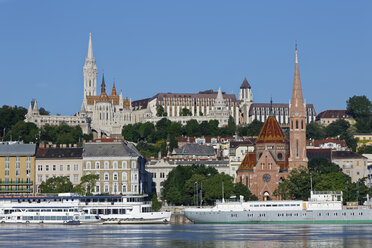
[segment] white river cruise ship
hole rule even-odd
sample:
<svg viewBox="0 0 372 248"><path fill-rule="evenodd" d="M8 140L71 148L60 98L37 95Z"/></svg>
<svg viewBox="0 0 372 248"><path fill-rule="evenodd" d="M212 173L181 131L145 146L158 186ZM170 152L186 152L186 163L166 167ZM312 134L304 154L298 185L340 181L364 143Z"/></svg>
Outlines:
<svg viewBox="0 0 372 248"><path fill-rule="evenodd" d="M144 200L148 195L128 196L80 196L68 193L64 193L57 196L48 196L0 197L0 223L62 223L88 223L99 222L103 224L122 224L169 223L172 212L152 212L151 202Z"/></svg>
<svg viewBox="0 0 372 248"><path fill-rule="evenodd" d="M254 201L244 202L241 196L240 201L230 202L216 202L216 206L212 207L186 208L184 212L186 217L195 223L250 223L254 224L261 223L286 223L290 224L301 223L357 223L361 224L368 223L372 223L372 210L370 205L366 206L359 206L347 207L342 205L342 192L315 192L311 191L311 196L308 201L296 200L274 201Z"/></svg>

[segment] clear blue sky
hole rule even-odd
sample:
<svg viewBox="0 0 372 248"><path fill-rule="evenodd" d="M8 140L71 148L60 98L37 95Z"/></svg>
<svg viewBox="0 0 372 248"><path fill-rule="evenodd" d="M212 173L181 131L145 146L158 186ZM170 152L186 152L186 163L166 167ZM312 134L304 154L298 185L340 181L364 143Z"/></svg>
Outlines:
<svg viewBox="0 0 372 248"><path fill-rule="evenodd" d="M93 33L93 48L99 72L97 81L99 86L104 69L109 91L115 78L117 90L134 100L150 97L160 92L196 92L207 89L217 90L220 85L225 92L237 94L245 75L252 86L254 102L269 102L271 95L274 102L288 102L291 95L294 67L294 43L298 40L300 69L304 97L308 103L313 103L318 113L326 109L343 109L349 96L364 94L372 100L372 1L264 1L173 1L143 1L75 1L0 0L0 83L1 87L0 104L15 105L27 107L31 99L36 98L41 106L54 113L71 115L80 110L83 93L83 80L82 69L87 52L89 31Z"/></svg>

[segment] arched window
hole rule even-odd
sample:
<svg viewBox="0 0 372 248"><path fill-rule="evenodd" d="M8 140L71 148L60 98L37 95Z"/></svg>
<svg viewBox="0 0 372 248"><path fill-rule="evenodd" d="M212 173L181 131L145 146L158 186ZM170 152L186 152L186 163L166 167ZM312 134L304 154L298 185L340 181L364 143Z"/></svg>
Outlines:
<svg viewBox="0 0 372 248"><path fill-rule="evenodd" d="M296 129L300 128L299 127L298 120L296 120Z"/></svg>
<svg viewBox="0 0 372 248"><path fill-rule="evenodd" d="M113 162L113 167L114 169L118 169L118 162L116 161Z"/></svg>
<svg viewBox="0 0 372 248"><path fill-rule="evenodd" d="M304 129L304 124L302 119L301 122L301 129Z"/></svg>
<svg viewBox="0 0 372 248"><path fill-rule="evenodd" d="M127 181L127 173L126 172L122 172L122 181Z"/></svg>
<svg viewBox="0 0 372 248"><path fill-rule="evenodd" d="M86 169L91 169L91 162L89 160L86 164Z"/></svg>
<svg viewBox="0 0 372 248"><path fill-rule="evenodd" d="M122 186L122 191L123 193L127 192L127 186L128 185L124 184Z"/></svg>
<svg viewBox="0 0 372 248"><path fill-rule="evenodd" d="M91 87L91 80L89 80L89 87Z"/></svg>
<svg viewBox="0 0 372 248"><path fill-rule="evenodd" d="M113 180L116 181L118 180L118 174L119 173L115 172L113 174Z"/></svg>
<svg viewBox="0 0 372 248"><path fill-rule="evenodd" d="M126 169L127 167L127 162L126 161L122 161L122 169Z"/></svg>
<svg viewBox="0 0 372 248"><path fill-rule="evenodd" d="M106 161L104 163L104 169L109 169L109 163L110 162Z"/></svg>
<svg viewBox="0 0 372 248"><path fill-rule="evenodd" d="M100 169L100 162L98 161L96 162L95 163L95 169Z"/></svg>
<svg viewBox="0 0 372 248"><path fill-rule="evenodd" d="M107 172L105 173L104 174L104 180L107 181L109 180L109 173Z"/></svg>
<svg viewBox="0 0 372 248"><path fill-rule="evenodd" d="M291 129L293 129L293 121L291 121Z"/></svg>
<svg viewBox="0 0 372 248"><path fill-rule="evenodd" d="M299 157L299 143L297 139L296 142L296 157Z"/></svg>

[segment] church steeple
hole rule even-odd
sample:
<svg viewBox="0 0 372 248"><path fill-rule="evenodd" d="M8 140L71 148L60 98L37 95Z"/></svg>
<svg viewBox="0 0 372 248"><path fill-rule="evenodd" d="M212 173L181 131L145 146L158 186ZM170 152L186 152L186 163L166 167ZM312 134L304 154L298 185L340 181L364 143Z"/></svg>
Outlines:
<svg viewBox="0 0 372 248"><path fill-rule="evenodd" d="M306 151L306 107L303 101L302 90L299 70L298 55L297 45L296 44L295 55L295 68L293 86L292 97L291 102L289 108L290 130L290 149L289 166L289 170L303 166L307 167L307 160L308 162Z"/></svg>
<svg viewBox="0 0 372 248"><path fill-rule="evenodd" d="M106 92L105 88L106 86L104 77L104 73L102 77L101 90L101 97L103 95L107 95Z"/></svg>
<svg viewBox="0 0 372 248"><path fill-rule="evenodd" d="M89 40L88 49L88 53L87 58L90 59L94 59L93 55L92 42L92 33L89 33Z"/></svg>
<svg viewBox="0 0 372 248"><path fill-rule="evenodd" d="M117 96L116 87L115 88L115 84L114 82L112 89L111 97L112 96Z"/></svg>
<svg viewBox="0 0 372 248"><path fill-rule="evenodd" d="M92 39L92 35L90 32L89 37L88 48L88 52L83 69L84 81L84 98L83 102L86 102L86 97L89 96L95 96L97 91L96 88L97 68L95 59L93 56Z"/></svg>

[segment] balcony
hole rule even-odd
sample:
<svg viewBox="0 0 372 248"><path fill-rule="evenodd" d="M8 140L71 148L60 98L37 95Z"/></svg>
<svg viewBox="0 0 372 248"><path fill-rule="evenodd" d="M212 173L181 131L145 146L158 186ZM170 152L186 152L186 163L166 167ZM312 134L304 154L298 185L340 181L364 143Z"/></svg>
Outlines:
<svg viewBox="0 0 372 248"><path fill-rule="evenodd" d="M3 186L33 186L33 182L31 181L27 182L22 180L23 181L18 182L12 181L12 180L8 182L7 182L0 180L0 187Z"/></svg>

